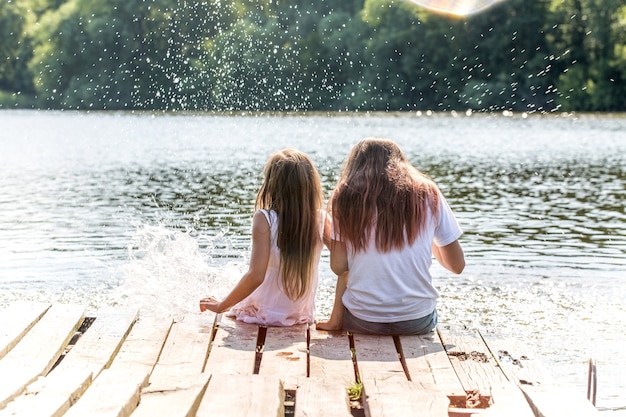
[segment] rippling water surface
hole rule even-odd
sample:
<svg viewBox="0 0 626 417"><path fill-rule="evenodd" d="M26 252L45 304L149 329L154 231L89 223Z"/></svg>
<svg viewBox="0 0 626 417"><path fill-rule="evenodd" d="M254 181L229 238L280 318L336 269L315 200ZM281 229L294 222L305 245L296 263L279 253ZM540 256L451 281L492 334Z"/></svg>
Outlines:
<svg viewBox="0 0 626 417"><path fill-rule="evenodd" d="M87 303L94 310L102 304L136 303L145 311L181 313L195 309L200 295L225 293L246 267L253 203L267 156L275 150L292 146L308 153L319 168L327 194L332 188L345 155L356 141L368 135L386 136L398 142L414 164L437 181L463 226L467 268L461 276L453 276L437 266L432 267L441 298L439 306L441 321L519 338L540 354L556 377L579 388L581 395L586 395L587 361L592 355L598 363L598 407L606 416L626 415L626 360L623 347L626 340L626 115L456 115L452 114L290 115L249 115L22 112L1 111L0 124L0 308L17 299ZM320 317L329 312L334 284L326 252L322 260L318 307Z"/></svg>

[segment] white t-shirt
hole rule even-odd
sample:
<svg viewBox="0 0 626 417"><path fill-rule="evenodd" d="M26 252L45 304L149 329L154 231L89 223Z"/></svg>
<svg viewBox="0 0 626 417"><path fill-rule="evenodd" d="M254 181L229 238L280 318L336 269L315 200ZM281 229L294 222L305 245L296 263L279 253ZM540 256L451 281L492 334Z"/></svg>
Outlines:
<svg viewBox="0 0 626 417"><path fill-rule="evenodd" d="M417 319L429 315L435 308L439 294L432 284L432 278L429 270L432 263L432 241L438 246L445 246L455 241L462 235L462 231L443 195L439 192L439 213L436 219L429 212L428 223L424 225L413 245L407 245L400 250L394 249L384 254L377 250L374 235L369 239L369 245L364 252L354 253L350 244L347 244L349 277L347 287L342 299L344 306L356 317L369 322L387 323Z"/></svg>

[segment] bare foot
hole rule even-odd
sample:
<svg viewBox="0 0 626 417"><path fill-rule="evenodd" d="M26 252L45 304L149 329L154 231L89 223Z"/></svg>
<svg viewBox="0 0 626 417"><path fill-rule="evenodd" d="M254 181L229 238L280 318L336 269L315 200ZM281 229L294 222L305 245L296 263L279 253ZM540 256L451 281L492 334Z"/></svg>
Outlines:
<svg viewBox="0 0 626 417"><path fill-rule="evenodd" d="M332 331L341 330L342 326L341 327L341 323L333 323L330 321L321 321L316 323L316 329L319 330Z"/></svg>

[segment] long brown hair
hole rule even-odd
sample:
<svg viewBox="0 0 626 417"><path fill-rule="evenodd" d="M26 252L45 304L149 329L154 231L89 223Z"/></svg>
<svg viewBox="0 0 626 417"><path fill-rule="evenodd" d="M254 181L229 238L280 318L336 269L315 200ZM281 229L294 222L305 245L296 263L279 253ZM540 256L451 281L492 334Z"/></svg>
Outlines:
<svg viewBox="0 0 626 417"><path fill-rule="evenodd" d="M340 239L351 243L356 252L366 249L374 229L376 248L382 252L388 252L394 248L399 249L408 243L411 244L415 241L427 219L429 209L435 216L438 210L439 193L436 184L411 165L402 151L392 140L370 137L361 141L354 146L347 158L341 175L331 198L329 207L338 230Z"/></svg>
<svg viewBox="0 0 626 417"><path fill-rule="evenodd" d="M264 180L256 199L255 208L273 210L278 214L278 226L277 245L280 250L282 279L283 288L288 297L293 300L299 299L310 290L314 266L316 248L322 241L319 226L319 212L323 203L323 196L319 174L309 157L302 152L292 149L285 149L270 156L264 170Z"/></svg>

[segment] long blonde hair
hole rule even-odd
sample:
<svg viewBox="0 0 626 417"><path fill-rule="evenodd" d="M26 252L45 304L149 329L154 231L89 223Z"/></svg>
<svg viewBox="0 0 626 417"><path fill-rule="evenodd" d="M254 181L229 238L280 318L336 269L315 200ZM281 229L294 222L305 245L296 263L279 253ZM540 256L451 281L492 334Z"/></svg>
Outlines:
<svg viewBox="0 0 626 417"><path fill-rule="evenodd" d="M328 206L338 230L340 239L351 243L355 252L366 249L374 229L376 248L382 252L388 252L414 242L427 219L429 208L432 214L437 215L439 198L438 189L434 182L412 166L398 146L392 140L370 137L362 140L353 147L345 162L343 170Z"/></svg>
<svg viewBox="0 0 626 417"><path fill-rule="evenodd" d="M264 180L256 198L255 209L274 210L278 216L278 226L277 245L280 250L282 279L283 288L288 297L293 300L301 298L310 290L314 266L316 248L322 241L319 223L319 212L323 203L323 196L319 174L309 157L305 154L294 149L285 149L271 155L266 164L264 171Z"/></svg>

